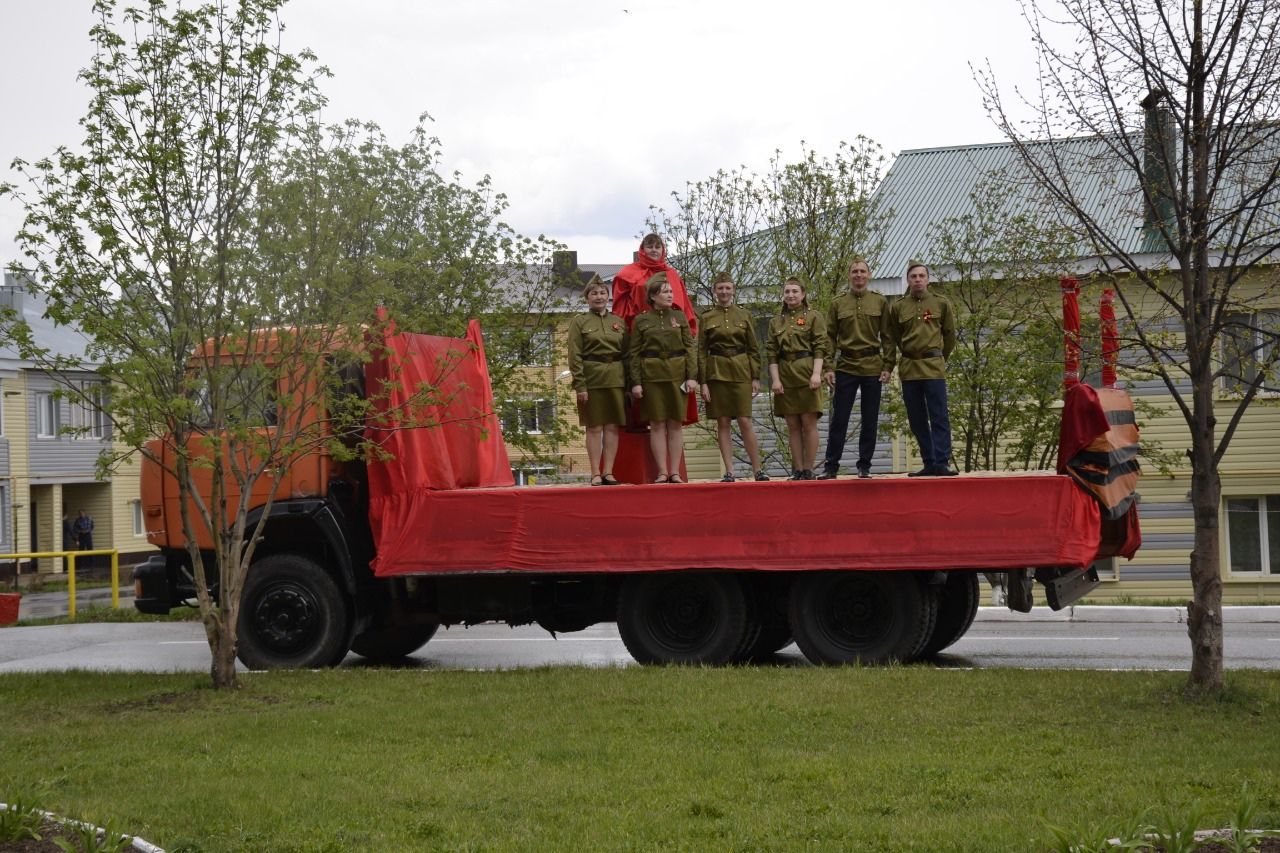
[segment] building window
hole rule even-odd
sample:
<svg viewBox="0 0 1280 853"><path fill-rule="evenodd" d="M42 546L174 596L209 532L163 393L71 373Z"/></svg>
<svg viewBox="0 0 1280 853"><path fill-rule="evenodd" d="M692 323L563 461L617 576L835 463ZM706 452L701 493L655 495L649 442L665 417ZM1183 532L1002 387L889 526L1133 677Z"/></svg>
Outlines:
<svg viewBox="0 0 1280 853"><path fill-rule="evenodd" d="M145 535L145 530L143 516L142 505L140 500L134 500L130 502L134 536L141 536Z"/></svg>
<svg viewBox="0 0 1280 853"><path fill-rule="evenodd" d="M104 384L99 382L88 382L80 384L80 393L72 404L72 426L76 431L75 436L83 439L100 440L106 437L105 392Z"/></svg>
<svg viewBox="0 0 1280 853"><path fill-rule="evenodd" d="M553 430L555 415L555 407L554 400L546 399L528 399L526 400L506 400L502 408L501 426L504 432L508 434L520 433L535 435Z"/></svg>
<svg viewBox="0 0 1280 853"><path fill-rule="evenodd" d="M1227 521L1228 563L1232 575L1280 576L1280 495L1250 497L1234 496L1225 499Z"/></svg>
<svg viewBox="0 0 1280 853"><path fill-rule="evenodd" d="M519 349L519 363L523 366L549 366L552 362L553 342L553 331L551 327L532 330Z"/></svg>
<svg viewBox="0 0 1280 853"><path fill-rule="evenodd" d="M58 400L51 392L38 392L35 399L36 409L36 431L37 437L48 438L57 436L59 426L58 417L59 411Z"/></svg>
<svg viewBox="0 0 1280 853"><path fill-rule="evenodd" d="M554 468L546 466L538 466L536 467L513 468L512 473L516 485L523 486L529 486L549 482L554 476L555 472Z"/></svg>
<svg viewBox="0 0 1280 853"><path fill-rule="evenodd" d="M1268 310L1249 313L1228 314L1222 338L1223 358L1223 387L1227 392L1242 393L1256 380L1260 371L1265 373L1258 392L1272 394L1280 393L1280 379L1277 375L1277 342L1280 337L1280 310Z"/></svg>
<svg viewBox="0 0 1280 853"><path fill-rule="evenodd" d="M15 550L9 538L9 525L10 509L8 497L8 486L0 486L0 546L7 550Z"/></svg>

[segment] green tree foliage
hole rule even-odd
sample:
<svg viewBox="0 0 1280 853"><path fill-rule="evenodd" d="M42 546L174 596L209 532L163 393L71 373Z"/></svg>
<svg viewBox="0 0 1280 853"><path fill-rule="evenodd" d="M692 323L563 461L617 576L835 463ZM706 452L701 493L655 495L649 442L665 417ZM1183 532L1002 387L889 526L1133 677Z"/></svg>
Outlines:
<svg viewBox="0 0 1280 853"><path fill-rule="evenodd" d="M928 255L939 271L946 270L945 283L936 287L950 299L957 312L957 345L948 363L948 391L958 464L963 470L1040 469L1052 466L1057 447L1062 382L1061 309L1057 271L1072 243L1071 235L1028 212L1020 212L1008 203L1014 189L994 175L980 183L971 195L972 212L935 223L930 230Z"/></svg>
<svg viewBox="0 0 1280 853"><path fill-rule="evenodd" d="M278 255L287 264L296 255L324 261L326 269L307 271L308 277L330 277L323 289L339 293L358 292L384 306L400 328L432 334L462 336L470 319L481 319L492 384L496 400L554 399L564 391L549 376L556 319L579 295L556 288L549 261L558 244L542 236L531 238L517 233L501 219L509 203L486 176L469 185L460 174L444 170L442 142L429 133L429 117L424 115L405 145L390 144L376 125L352 121L333 127L307 126L303 145L288 152L288 179L276 187L271 213L279 220L272 233L284 242ZM555 449L568 429L563 417L541 418L536 437L518 428L505 431L505 440L536 458Z"/></svg>
<svg viewBox="0 0 1280 853"><path fill-rule="evenodd" d="M846 286L847 260L856 254L873 259L882 245L882 231L890 214L873 197L886 163L878 144L860 135L851 142L841 142L832 156L821 155L802 142L799 161L784 162L782 152L775 152L764 175L741 166L686 185L685 190L671 192L671 209L653 206L645 228L665 235L669 256L700 304L712 302L712 279L721 269L731 273L740 287L740 301L778 300L784 278L795 274L808 284L810 304L823 306Z"/></svg>
<svg viewBox="0 0 1280 853"><path fill-rule="evenodd" d="M1275 323L1263 321L1257 296L1267 293L1259 265L1271 263L1280 247L1280 135L1276 131L1280 110L1280 4L1273 0L1226 0L1216 4L1162 0L1069 0L1058 5L1026 0L1024 10L1040 59L1040 92L1020 105L1007 102L990 72L978 75L989 111L1015 148L1028 177L1082 235L1098 262L1098 278L1119 283L1117 294L1146 368L1161 380L1188 425L1195 544L1189 561L1193 592L1188 621L1193 656L1188 690L1217 692L1223 688L1219 465L1250 404L1273 376L1279 350ZM1219 383L1235 387L1220 419ZM1140 241L1117 221L1145 221ZM1083 157L1071 138L1091 140L1093 154Z"/></svg>

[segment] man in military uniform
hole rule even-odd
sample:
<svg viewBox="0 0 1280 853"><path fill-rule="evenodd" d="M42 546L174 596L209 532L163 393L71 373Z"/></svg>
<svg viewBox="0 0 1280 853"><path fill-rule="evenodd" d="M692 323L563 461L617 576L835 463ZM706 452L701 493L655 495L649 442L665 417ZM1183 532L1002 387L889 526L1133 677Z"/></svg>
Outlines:
<svg viewBox="0 0 1280 853"><path fill-rule="evenodd" d="M848 273L850 291L834 298L827 312L827 333L835 367L824 374L825 383L834 390L823 472L817 479L835 479L844 450L851 411L856 397L861 394L861 421L856 469L860 478L869 478L872 458L876 446L882 384L890 378L887 327L889 318L888 301L883 295L869 289L870 271L865 259L856 256L851 262Z"/></svg>
<svg viewBox="0 0 1280 853"><path fill-rule="evenodd" d="M957 472L950 468L951 432L948 414L945 375L946 362L955 345L956 337L954 312L948 300L929 291L929 270L924 264L912 261L907 270L907 293L890 306L887 328L891 345L887 362L892 370L894 350L901 354L900 375L904 402L910 426L919 446L923 467L908 476L954 476Z"/></svg>

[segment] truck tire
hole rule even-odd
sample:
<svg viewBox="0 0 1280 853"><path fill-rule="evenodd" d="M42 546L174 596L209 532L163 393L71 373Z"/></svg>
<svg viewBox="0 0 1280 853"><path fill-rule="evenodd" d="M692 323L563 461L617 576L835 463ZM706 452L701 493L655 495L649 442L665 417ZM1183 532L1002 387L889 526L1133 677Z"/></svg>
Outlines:
<svg viewBox="0 0 1280 853"><path fill-rule="evenodd" d="M619 591L617 622L620 635L633 658L643 664L695 664L720 665L731 662L743 644L747 618L747 603L744 591L737 578L730 574L711 574L676 572L627 577Z"/></svg>
<svg viewBox="0 0 1280 853"><path fill-rule="evenodd" d="M797 580L791 593L789 613L791 626L797 644L808 659L817 665L876 664L907 660L919 646L927 626L928 606L922 586L913 572L856 572L828 571L810 574Z"/></svg>
<svg viewBox="0 0 1280 853"><path fill-rule="evenodd" d="M421 648L432 638L438 629L439 622L423 624L407 624L386 626L364 632L356 636L351 644L351 651L375 663L396 661L409 655Z"/></svg>
<svg viewBox="0 0 1280 853"><path fill-rule="evenodd" d="M334 666L345 657L351 642L352 622L347 604L332 577L309 558L291 554L274 554L255 561L249 569L242 594L238 625L237 657L251 670L294 668L317 668Z"/></svg>
<svg viewBox="0 0 1280 853"><path fill-rule="evenodd" d="M981 596L979 583L976 571L953 571L948 573L947 581L941 589L937 621L932 635L923 647L922 656L931 657L958 641L970 628L977 613Z"/></svg>
<svg viewBox="0 0 1280 853"><path fill-rule="evenodd" d="M934 635L940 609L941 593L941 585L927 583L924 574L917 574L917 580L920 585L923 605L923 627L916 645L904 660L906 662L914 662L927 657L926 646Z"/></svg>

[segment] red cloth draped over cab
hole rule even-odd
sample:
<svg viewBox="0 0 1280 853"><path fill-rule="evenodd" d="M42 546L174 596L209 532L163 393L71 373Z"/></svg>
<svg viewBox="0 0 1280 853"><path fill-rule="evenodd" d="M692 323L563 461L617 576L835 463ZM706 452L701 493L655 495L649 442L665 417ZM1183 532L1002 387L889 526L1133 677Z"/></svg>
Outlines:
<svg viewBox="0 0 1280 853"><path fill-rule="evenodd" d="M370 496L370 520L378 553L398 559L406 550L419 547L413 528L421 524L422 514L414 510L423 496L432 490L514 485L513 477L494 406L479 324L472 320L465 339L395 332L389 325L366 370L367 390L375 411L366 430L366 438L383 451L367 464Z"/></svg>

